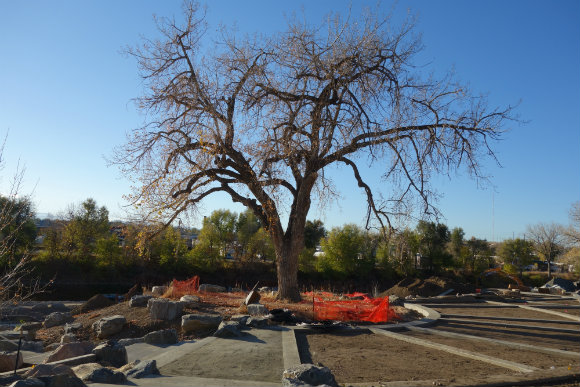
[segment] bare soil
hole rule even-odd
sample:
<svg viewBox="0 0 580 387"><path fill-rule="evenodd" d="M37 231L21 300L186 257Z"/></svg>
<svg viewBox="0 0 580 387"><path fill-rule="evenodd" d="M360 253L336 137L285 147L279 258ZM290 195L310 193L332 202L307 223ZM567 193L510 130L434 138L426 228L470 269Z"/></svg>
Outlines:
<svg viewBox="0 0 580 387"><path fill-rule="evenodd" d="M436 306L428 306L433 309L434 309L443 314L469 315L478 316L503 317L529 318L553 320L572 321L561 316L555 315L541 311L536 311L515 307L511 308L505 307L491 307L487 305L478 306L478 304L475 304L468 308L457 308L450 304L450 307ZM556 310L559 312L566 313L565 310Z"/></svg>
<svg viewBox="0 0 580 387"><path fill-rule="evenodd" d="M511 375L513 371L462 357L446 353L367 332L352 331L321 334L310 334L298 335L300 353L302 362L311 362L315 364L321 364L331 369L338 383L347 383L406 381L432 380L436 383L441 383L445 384L454 382L458 379L480 380L491 374Z"/></svg>

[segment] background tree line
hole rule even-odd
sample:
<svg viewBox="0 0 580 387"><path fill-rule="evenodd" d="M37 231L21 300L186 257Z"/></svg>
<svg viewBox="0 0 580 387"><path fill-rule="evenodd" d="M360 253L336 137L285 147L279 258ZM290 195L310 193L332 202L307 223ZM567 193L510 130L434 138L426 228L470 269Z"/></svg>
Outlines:
<svg viewBox="0 0 580 387"><path fill-rule="evenodd" d="M80 274L93 273L97 278L126 277L148 270L171 276L181 277L201 272L210 273L226 269L238 270L251 265L267 265L274 273L276 257L271 239L258 218L249 209L239 214L226 210L218 210L205 217L201 229L171 226L147 239L148 226L144 224L111 222L107 208L98 206L95 200L89 198L79 205L72 206L57 219L36 220L31 199L0 197L0 208L6 213L12 213L12 221L4 223L0 232L7 247L1 257L3 266L7 267L21 255L32 250L32 263L41 271L67 267L66 271ZM386 238L379 233L367 231L356 225L350 224L326 230L321 220L306 221L304 246L299 259L301 277L335 281L367 278L390 279L454 270L468 277L475 276L501 262L507 272L521 275L525 267L536 261L552 261L556 259L568 263L578 262L580 225L579 206L575 203L571 212L571 223L568 227L540 224L528 227L525 239L517 238L495 243L473 237L468 240L461 228L449 229L445 224L422 220L413 228L402 229Z"/></svg>

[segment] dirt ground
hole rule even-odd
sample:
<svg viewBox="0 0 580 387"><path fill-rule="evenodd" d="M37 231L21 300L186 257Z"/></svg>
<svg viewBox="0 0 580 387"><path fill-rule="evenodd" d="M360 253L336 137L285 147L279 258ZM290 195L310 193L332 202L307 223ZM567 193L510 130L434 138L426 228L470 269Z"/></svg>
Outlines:
<svg viewBox="0 0 580 387"><path fill-rule="evenodd" d="M430 380L446 384L460 379L465 381L481 379L490 374L498 374L509 375L515 373L507 369L449 354L445 354L445 361L442 361L442 352L375 334L368 332L338 332L322 334L316 334L296 335L301 349L300 355L303 362L311 362L329 367L333 372L338 383L350 383Z"/></svg>
<svg viewBox="0 0 580 387"><path fill-rule="evenodd" d="M453 314L462 315L467 314L475 316L496 316L522 318L531 318L551 320L573 321L557 315L515 307L511 308L505 307L495 307L487 305L475 304L467 308L458 308L454 305L444 306L428 306L431 308L443 314ZM572 310L563 309L556 311L563 313L568 313Z"/></svg>

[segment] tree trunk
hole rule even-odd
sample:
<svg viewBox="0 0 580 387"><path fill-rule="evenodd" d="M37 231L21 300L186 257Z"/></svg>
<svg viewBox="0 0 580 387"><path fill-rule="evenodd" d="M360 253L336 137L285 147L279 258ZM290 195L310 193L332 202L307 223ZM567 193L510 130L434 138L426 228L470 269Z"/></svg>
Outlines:
<svg viewBox="0 0 580 387"><path fill-rule="evenodd" d="M289 300L293 302L297 302L301 300L298 284L297 273L298 275L298 260L299 250L293 249L283 249L282 251L276 253L277 259L278 294L278 299L282 299Z"/></svg>

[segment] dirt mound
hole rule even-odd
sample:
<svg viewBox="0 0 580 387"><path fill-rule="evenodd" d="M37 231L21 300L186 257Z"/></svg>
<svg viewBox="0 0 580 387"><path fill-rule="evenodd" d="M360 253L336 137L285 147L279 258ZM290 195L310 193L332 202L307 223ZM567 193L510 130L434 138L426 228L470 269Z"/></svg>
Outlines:
<svg viewBox="0 0 580 387"><path fill-rule="evenodd" d="M381 297L391 295L395 295L403 298L409 296L431 297L440 295L447 290L452 289L457 293L469 293L475 290L472 286L445 279L440 277L434 276L424 280L416 278L405 278L389 289L380 294Z"/></svg>
<svg viewBox="0 0 580 387"><path fill-rule="evenodd" d="M89 299L89 300L77 308L73 309L72 314L74 315L84 313L95 310L107 307L113 305L114 301L111 300L101 294L97 294Z"/></svg>

